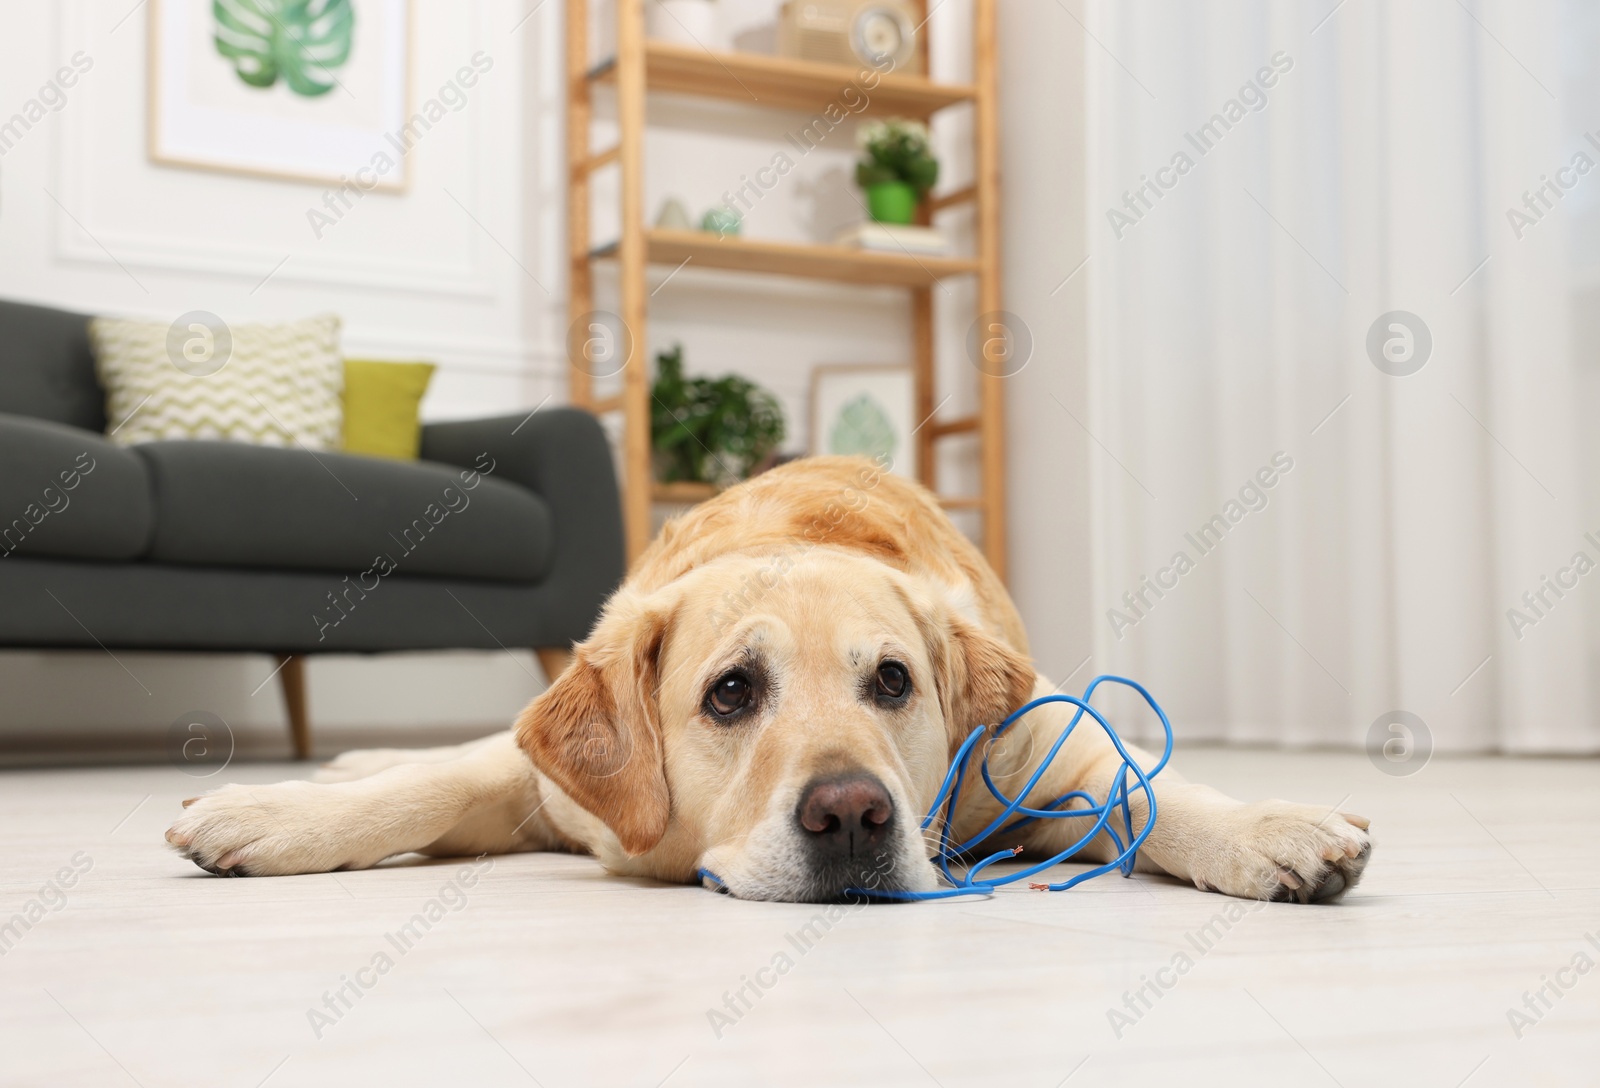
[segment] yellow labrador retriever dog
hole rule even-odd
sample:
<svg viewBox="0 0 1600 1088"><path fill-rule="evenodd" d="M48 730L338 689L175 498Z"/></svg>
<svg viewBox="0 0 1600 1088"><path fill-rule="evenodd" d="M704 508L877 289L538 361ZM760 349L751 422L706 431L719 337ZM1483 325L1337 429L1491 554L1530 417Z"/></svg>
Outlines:
<svg viewBox="0 0 1600 1088"><path fill-rule="evenodd" d="M260 876L360 869L406 851L445 856L544 850L591 852L613 873L687 883L708 869L738 898L830 902L863 885L889 891L928 891L939 886L930 837L918 828L961 741L979 724L994 723L1053 684L1034 670L1018 614L997 577L925 490L860 459L818 458L792 463L730 490L668 525L614 595L569 667L519 715L513 730L456 748L349 752L324 768L319 781L224 787L191 801L165 838L183 854L213 874ZM1357 882L1371 852L1366 819L1324 807L1273 800L1243 804L1167 770L1156 782L1158 823L1138 855L1138 867L1241 898L1311 902L1335 898ZM1038 806L1076 789L1105 799L1121 760L1101 730L1085 720L1029 797ZM1019 786L1064 726L1072 708L1052 703L1018 721L990 757ZM1082 820L1046 820L1017 832L1018 845L1037 857L1059 853L1082 834ZM1000 809L985 788L971 781L955 818L956 842L984 827ZM1078 859L1103 863L1117 852L1103 833ZM1145 797L1133 799L1136 828L1144 825Z"/></svg>

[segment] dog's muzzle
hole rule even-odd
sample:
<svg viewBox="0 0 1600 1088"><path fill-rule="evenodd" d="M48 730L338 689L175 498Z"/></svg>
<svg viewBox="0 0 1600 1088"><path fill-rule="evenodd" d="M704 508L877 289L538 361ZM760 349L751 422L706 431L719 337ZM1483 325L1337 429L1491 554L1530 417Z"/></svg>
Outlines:
<svg viewBox="0 0 1600 1088"><path fill-rule="evenodd" d="M871 891L892 890L898 886L895 870L900 837L894 800L880 779L862 770L814 779L803 788L794 816L797 834L803 846L813 891L807 898L821 903L861 897L850 894L852 889Z"/></svg>

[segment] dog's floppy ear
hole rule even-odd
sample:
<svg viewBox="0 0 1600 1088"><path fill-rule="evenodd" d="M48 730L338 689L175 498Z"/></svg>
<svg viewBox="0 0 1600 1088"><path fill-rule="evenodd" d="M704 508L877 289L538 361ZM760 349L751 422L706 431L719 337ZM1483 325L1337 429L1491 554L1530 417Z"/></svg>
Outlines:
<svg viewBox="0 0 1600 1088"><path fill-rule="evenodd" d="M536 767L577 803L608 826L631 857L655 847L666 831L670 808L658 707L658 658L670 619L667 613L620 594L611 603L590 638L576 647L573 662L549 688L530 703L515 722L516 739Z"/></svg>
<svg viewBox="0 0 1600 1088"><path fill-rule="evenodd" d="M936 609L925 627L937 677L939 695L953 753L977 725L995 725L1031 698L1037 676L1029 658L963 617L945 609Z"/></svg>

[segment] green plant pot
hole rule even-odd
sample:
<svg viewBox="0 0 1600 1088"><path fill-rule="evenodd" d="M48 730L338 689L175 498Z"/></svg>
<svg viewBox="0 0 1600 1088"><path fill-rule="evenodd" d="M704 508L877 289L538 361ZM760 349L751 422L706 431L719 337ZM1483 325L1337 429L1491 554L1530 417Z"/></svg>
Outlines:
<svg viewBox="0 0 1600 1088"><path fill-rule="evenodd" d="M899 224L909 224L913 222L918 202L917 192L912 185L899 181L876 183L865 188L870 217L877 222Z"/></svg>

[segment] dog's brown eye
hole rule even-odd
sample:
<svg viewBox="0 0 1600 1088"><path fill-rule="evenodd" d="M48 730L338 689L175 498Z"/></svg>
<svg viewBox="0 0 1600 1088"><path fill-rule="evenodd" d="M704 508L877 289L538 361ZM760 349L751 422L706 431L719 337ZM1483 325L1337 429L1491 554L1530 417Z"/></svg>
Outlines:
<svg viewBox="0 0 1600 1088"><path fill-rule="evenodd" d="M745 708L750 702L753 687L748 677L740 672L732 672L719 679L714 685L708 695L707 704L713 713L719 716L730 716Z"/></svg>
<svg viewBox="0 0 1600 1088"><path fill-rule="evenodd" d="M910 678L904 667L896 662L885 662L877 669L877 692L881 697L897 700L905 696L910 688Z"/></svg>

